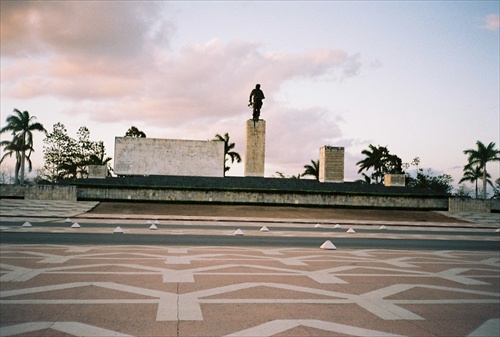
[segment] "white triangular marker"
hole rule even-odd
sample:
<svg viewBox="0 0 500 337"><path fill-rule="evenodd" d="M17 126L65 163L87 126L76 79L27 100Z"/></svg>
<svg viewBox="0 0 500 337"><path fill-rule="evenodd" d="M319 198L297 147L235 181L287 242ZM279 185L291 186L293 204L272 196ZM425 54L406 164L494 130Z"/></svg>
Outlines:
<svg viewBox="0 0 500 337"><path fill-rule="evenodd" d="M499 228L494 232L499 232L500 234L500 228Z"/></svg>
<svg viewBox="0 0 500 337"><path fill-rule="evenodd" d="M336 246L329 240L325 241L320 247L321 249L328 250L335 250L336 248Z"/></svg>
<svg viewBox="0 0 500 337"><path fill-rule="evenodd" d="M151 220L147 220L146 223L147 224L152 224Z"/></svg>
<svg viewBox="0 0 500 337"><path fill-rule="evenodd" d="M151 230L157 230L158 229L156 225L154 224L153 224L148 228Z"/></svg>
<svg viewBox="0 0 500 337"><path fill-rule="evenodd" d="M341 228L343 227L339 224L337 224L333 227L337 229L339 228Z"/></svg>
<svg viewBox="0 0 500 337"><path fill-rule="evenodd" d="M72 222L71 219L67 218L66 217L65 222Z"/></svg>
<svg viewBox="0 0 500 337"><path fill-rule="evenodd" d="M234 233L234 235L244 235L243 231L241 229L237 229Z"/></svg>
<svg viewBox="0 0 500 337"><path fill-rule="evenodd" d="M70 227L73 228L81 228L81 226L77 223L76 222Z"/></svg>
<svg viewBox="0 0 500 337"><path fill-rule="evenodd" d="M23 227L32 227L32 226L29 222L25 222L22 226Z"/></svg>
<svg viewBox="0 0 500 337"><path fill-rule="evenodd" d="M381 230L385 230L388 228L384 225L381 225L379 229Z"/></svg>
<svg viewBox="0 0 500 337"><path fill-rule="evenodd" d="M347 233L356 233L354 229L353 228L349 228L347 231Z"/></svg>
<svg viewBox="0 0 500 337"><path fill-rule="evenodd" d="M159 222L160 221L156 220L155 219L154 224L159 224Z"/></svg>
<svg viewBox="0 0 500 337"><path fill-rule="evenodd" d="M315 225L315 228L321 228L322 227L321 224L319 224L319 223Z"/></svg>
<svg viewBox="0 0 500 337"><path fill-rule="evenodd" d="M114 234L120 234L124 233L123 229L122 228L118 226L119 227L116 227L113 231Z"/></svg>
<svg viewBox="0 0 500 337"><path fill-rule="evenodd" d="M269 232L269 229L265 226L264 226L259 230L262 232Z"/></svg>

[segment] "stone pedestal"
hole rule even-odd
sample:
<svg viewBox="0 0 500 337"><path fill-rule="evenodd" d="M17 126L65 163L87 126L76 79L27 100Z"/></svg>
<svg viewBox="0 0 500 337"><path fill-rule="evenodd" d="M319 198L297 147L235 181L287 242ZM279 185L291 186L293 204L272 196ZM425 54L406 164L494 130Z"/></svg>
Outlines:
<svg viewBox="0 0 500 337"><path fill-rule="evenodd" d="M405 178L406 178L404 174L385 174L384 177L384 185L387 186L405 186Z"/></svg>
<svg viewBox="0 0 500 337"><path fill-rule="evenodd" d="M324 146L320 148L319 171L319 182L344 182L344 148L342 147Z"/></svg>
<svg viewBox="0 0 500 337"><path fill-rule="evenodd" d="M246 144L245 163L244 176L253 176L262 177L264 176L265 160L265 136L266 124L265 120L260 120L256 121L252 120L248 120L246 124Z"/></svg>
<svg viewBox="0 0 500 337"><path fill-rule="evenodd" d="M105 165L89 165L88 168L88 178L94 178L103 179L107 177L108 173L107 166Z"/></svg>

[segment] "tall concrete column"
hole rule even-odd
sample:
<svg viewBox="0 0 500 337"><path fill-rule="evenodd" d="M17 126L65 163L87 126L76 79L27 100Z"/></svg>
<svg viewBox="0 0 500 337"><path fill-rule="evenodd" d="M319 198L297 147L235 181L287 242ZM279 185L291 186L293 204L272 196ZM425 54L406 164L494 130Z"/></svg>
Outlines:
<svg viewBox="0 0 500 337"><path fill-rule="evenodd" d="M253 176L262 177L264 176L265 158L265 134L266 124L265 120L260 120L256 121L252 120L247 120L246 127L246 142L245 165L244 176Z"/></svg>
<svg viewBox="0 0 500 337"><path fill-rule="evenodd" d="M344 182L344 148L342 147L324 146L320 148L319 171L319 182Z"/></svg>

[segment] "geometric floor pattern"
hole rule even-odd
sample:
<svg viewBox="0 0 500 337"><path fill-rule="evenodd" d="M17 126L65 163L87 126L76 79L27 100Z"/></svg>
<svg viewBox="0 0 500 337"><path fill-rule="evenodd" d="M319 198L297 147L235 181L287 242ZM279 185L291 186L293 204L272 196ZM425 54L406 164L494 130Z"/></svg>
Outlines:
<svg viewBox="0 0 500 337"><path fill-rule="evenodd" d="M500 251L457 251L358 249L327 250L299 248L116 246L7 245L0 245L0 336L337 336L500 336Z"/></svg>

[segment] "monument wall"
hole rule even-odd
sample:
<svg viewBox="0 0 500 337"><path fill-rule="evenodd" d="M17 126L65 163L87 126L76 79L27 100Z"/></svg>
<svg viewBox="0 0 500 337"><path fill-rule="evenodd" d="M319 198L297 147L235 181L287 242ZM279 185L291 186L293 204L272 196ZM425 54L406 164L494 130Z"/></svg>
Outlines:
<svg viewBox="0 0 500 337"><path fill-rule="evenodd" d="M119 175L170 175L224 177L224 142L218 141L177 140L169 139L139 138L123 137L115 137L114 168L115 173Z"/></svg>

